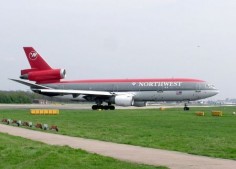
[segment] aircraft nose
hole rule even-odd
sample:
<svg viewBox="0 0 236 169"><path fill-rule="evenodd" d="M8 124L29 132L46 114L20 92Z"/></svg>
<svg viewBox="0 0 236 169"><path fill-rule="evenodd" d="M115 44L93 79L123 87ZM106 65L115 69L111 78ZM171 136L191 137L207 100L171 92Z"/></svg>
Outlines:
<svg viewBox="0 0 236 169"><path fill-rule="evenodd" d="M216 89L216 90L211 91L211 95L213 96L218 94L219 92L220 91Z"/></svg>

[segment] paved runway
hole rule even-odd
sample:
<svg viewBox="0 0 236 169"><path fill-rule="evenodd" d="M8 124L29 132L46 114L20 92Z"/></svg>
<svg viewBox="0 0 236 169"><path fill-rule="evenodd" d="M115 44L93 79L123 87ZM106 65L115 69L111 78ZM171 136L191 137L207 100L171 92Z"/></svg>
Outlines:
<svg viewBox="0 0 236 169"><path fill-rule="evenodd" d="M86 103L84 104L0 104L0 109L59 109L76 110L82 110L86 109L91 110L92 103L90 104L86 104ZM142 107L132 107L134 106L126 107L116 106L116 109L146 109L157 108L157 109L161 107L162 106L156 105L152 106Z"/></svg>
<svg viewBox="0 0 236 169"><path fill-rule="evenodd" d="M81 110L86 109L91 110L91 106L94 104L85 103L83 104L80 103L76 104L0 104L0 109L58 109L77 110ZM160 107L169 108L182 108L185 106L182 104L156 104L152 105L149 105L145 107L132 107L134 106L126 107L116 106L116 109L159 109ZM213 107L217 105L215 105L191 105L188 107Z"/></svg>
<svg viewBox="0 0 236 169"><path fill-rule="evenodd" d="M0 104L0 109L69 109L67 110L74 109L91 109L91 105L89 104Z"/></svg>
<svg viewBox="0 0 236 169"><path fill-rule="evenodd" d="M102 155L111 157L122 160L127 161L138 163L146 164L158 166L166 166L172 169L236 169L236 161L230 160L212 158L200 156L193 155L172 151L160 150L151 148L147 148L136 146L107 142L88 139L73 137L42 132L11 126L0 124L0 132L7 133L11 135L18 136L33 140L39 141L47 144L56 145L67 145L73 148L77 148L82 149L89 152L96 153Z"/></svg>

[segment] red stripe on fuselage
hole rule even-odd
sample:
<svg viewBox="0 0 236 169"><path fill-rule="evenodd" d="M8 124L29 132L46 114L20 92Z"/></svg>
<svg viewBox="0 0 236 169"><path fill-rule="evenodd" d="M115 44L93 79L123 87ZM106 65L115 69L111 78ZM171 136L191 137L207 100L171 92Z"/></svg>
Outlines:
<svg viewBox="0 0 236 169"><path fill-rule="evenodd" d="M179 78L165 78L161 79L105 79L89 80L74 80L68 81L52 82L48 82L49 83L66 83L66 84L70 83L74 84L85 83L122 83L143 82L188 82L192 83L199 82L204 82L206 81L195 79ZM45 84L46 82L42 82Z"/></svg>

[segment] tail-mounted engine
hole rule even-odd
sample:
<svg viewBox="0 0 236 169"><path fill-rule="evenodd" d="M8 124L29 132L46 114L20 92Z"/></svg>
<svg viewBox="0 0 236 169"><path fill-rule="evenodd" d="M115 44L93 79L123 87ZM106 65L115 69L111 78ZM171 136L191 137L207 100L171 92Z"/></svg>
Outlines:
<svg viewBox="0 0 236 169"><path fill-rule="evenodd" d="M45 70L29 69L24 69L26 70L21 70L21 74L20 78L22 79L26 79L32 81L40 82L53 81L60 81L60 79L64 79L66 75L66 70L64 69L53 69Z"/></svg>

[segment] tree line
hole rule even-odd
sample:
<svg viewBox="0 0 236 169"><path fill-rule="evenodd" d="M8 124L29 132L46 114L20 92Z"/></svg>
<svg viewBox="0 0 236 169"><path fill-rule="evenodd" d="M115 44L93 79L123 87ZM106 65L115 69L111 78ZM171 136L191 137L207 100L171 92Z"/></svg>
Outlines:
<svg viewBox="0 0 236 169"><path fill-rule="evenodd" d="M12 103L19 104L26 103L24 104L28 103L32 103L34 99L48 99L44 96L42 96L38 94L27 91L28 92L24 91L0 91L0 103L4 103L8 104Z"/></svg>

